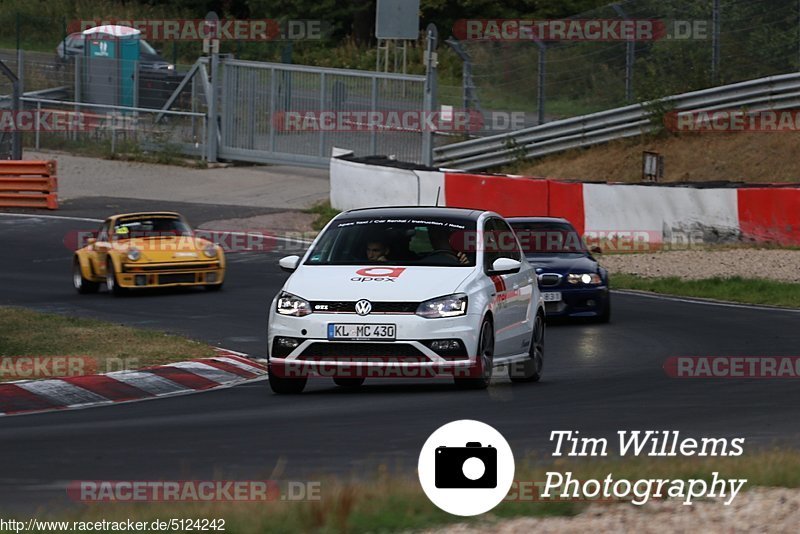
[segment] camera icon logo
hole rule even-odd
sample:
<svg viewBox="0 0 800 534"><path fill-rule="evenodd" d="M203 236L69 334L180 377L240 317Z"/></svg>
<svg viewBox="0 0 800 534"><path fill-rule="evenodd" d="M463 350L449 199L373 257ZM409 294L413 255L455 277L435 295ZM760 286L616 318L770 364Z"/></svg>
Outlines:
<svg viewBox="0 0 800 534"><path fill-rule="evenodd" d="M499 432L489 425L476 420L458 420L444 425L431 434L422 448L418 463L418 473L421 485L427 496L436 506L449 513L461 516L474 516L490 511L506 497L513 483L515 466L513 454L507 442Z"/></svg>
<svg viewBox="0 0 800 534"><path fill-rule="evenodd" d="M478 442L468 442L465 447L453 447L439 446L435 452L435 487L440 488L495 488L497 484L497 451L490 445L484 447Z"/></svg>

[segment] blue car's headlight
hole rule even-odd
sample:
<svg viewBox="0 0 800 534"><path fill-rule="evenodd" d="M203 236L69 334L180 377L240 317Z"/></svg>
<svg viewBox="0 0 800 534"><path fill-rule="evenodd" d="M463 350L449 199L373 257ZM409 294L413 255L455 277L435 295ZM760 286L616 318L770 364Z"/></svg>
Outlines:
<svg viewBox="0 0 800 534"><path fill-rule="evenodd" d="M573 284L596 285L602 284L602 277L597 273L570 273L567 277L568 283Z"/></svg>
<svg viewBox="0 0 800 534"><path fill-rule="evenodd" d="M419 316L427 318L439 318L460 316L465 315L467 311L468 297L464 294L454 294L442 297L439 297L422 302L418 307L416 313Z"/></svg>

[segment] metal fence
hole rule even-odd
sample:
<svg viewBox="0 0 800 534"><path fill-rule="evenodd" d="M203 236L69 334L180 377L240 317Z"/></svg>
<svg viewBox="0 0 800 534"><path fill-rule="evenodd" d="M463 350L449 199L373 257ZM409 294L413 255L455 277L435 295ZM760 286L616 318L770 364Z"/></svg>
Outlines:
<svg viewBox="0 0 800 534"><path fill-rule="evenodd" d="M635 104L592 114L554 121L517 131L434 148L435 164L467 170L479 170L510 163L522 159L542 156L576 148L589 146L621 138L637 136L661 128L666 114L675 113L675 121L681 113L696 110L710 111L747 109L748 114L766 110L793 109L800 106L800 72L764 78L666 97L657 101Z"/></svg>
<svg viewBox="0 0 800 534"><path fill-rule="evenodd" d="M425 97L426 76L405 75L236 60L229 56L204 57L191 67L179 67L178 71L160 71L144 68L135 62L93 58L89 69L83 57L61 62L54 55L0 50L0 58L21 75L24 108L40 110L44 113L71 110L87 114L88 120L104 124L88 133L71 131L64 135L47 132L24 136L27 146L61 148L91 139L113 152L124 149L169 151L193 155L202 149L204 158L263 163L287 163L323 167L327 165L334 146L351 150L357 155L389 155L401 160L420 163L430 162L431 153L424 150L424 131L394 128L383 129L341 120L332 128L306 121L299 125L287 124L287 117L320 117L321 112L333 112L344 116L351 112L420 113L433 106ZM0 81L0 108L10 109L12 103L10 84ZM126 119L122 128L114 117L121 114ZM96 116L107 112L108 120L100 121ZM216 125L204 117L216 116Z"/></svg>
<svg viewBox="0 0 800 534"><path fill-rule="evenodd" d="M48 116L57 116L61 122L69 122L70 126L62 130L50 130L42 127L25 134L27 145L38 150L42 148L59 149L81 147L89 147L109 154L143 151L174 156L185 155L206 158L207 120L205 114L169 110L165 111L134 107L111 106L107 104L90 104L38 98L22 97L22 101L32 113L37 123L48 121Z"/></svg>
<svg viewBox="0 0 800 534"><path fill-rule="evenodd" d="M283 162L327 167L333 146L352 150L357 155L392 154L400 160L421 163L425 159L422 153L422 132L409 130L368 128L347 118L359 116L356 112L423 112L425 76L393 74L246 61L228 59L220 62L223 75L220 101L221 129L220 158L265 163ZM325 125L319 119L324 111L334 115L336 124Z"/></svg>
<svg viewBox="0 0 800 534"><path fill-rule="evenodd" d="M574 15L573 20L604 20L645 19L659 21L670 36L661 39L634 41L537 41L463 40L455 42L466 62L461 86L441 85L448 94L463 94L464 105L485 111L525 112L527 125L581 115L628 104L725 84L800 70L800 4L795 0L624 0L610 5Z"/></svg>

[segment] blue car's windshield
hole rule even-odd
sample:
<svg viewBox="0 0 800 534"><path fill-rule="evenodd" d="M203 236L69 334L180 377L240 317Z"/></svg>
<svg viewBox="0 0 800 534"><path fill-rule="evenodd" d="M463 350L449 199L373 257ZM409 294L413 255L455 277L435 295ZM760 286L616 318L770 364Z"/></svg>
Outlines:
<svg viewBox="0 0 800 534"><path fill-rule="evenodd" d="M521 222L511 224L519 240L523 251L526 256L535 255L578 254L583 255L587 254L587 249L581 237L569 223L547 222Z"/></svg>

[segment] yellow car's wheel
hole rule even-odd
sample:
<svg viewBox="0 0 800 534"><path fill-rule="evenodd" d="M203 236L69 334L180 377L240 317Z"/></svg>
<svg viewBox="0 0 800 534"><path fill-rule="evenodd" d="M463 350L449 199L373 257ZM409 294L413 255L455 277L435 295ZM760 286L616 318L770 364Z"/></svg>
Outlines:
<svg viewBox="0 0 800 534"><path fill-rule="evenodd" d="M88 280L84 278L78 258L75 258L73 264L73 285L78 293L83 294L94 293L98 291L99 283Z"/></svg>
<svg viewBox="0 0 800 534"><path fill-rule="evenodd" d="M117 283L113 262L110 259L107 264L106 273L106 288L110 294L112 294L115 296L119 296L125 293L126 289L122 287Z"/></svg>

